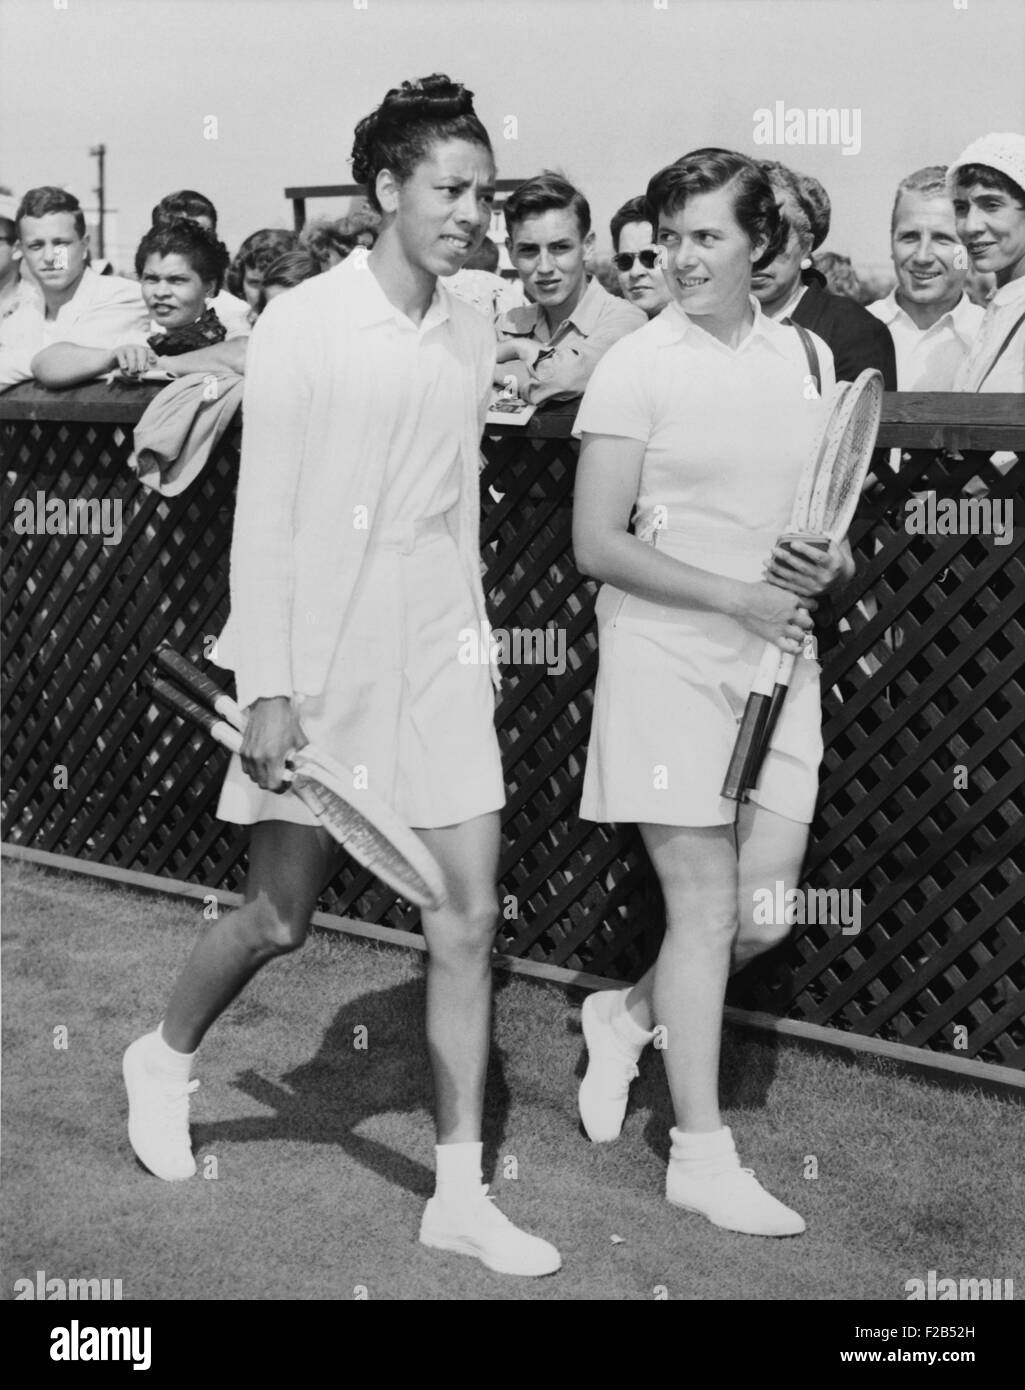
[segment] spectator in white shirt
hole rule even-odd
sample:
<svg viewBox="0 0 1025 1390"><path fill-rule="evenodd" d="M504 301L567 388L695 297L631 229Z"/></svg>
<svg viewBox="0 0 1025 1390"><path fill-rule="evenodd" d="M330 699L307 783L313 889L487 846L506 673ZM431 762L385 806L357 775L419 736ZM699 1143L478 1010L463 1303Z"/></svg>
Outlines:
<svg viewBox="0 0 1025 1390"><path fill-rule="evenodd" d="M1025 134L993 133L971 143L951 167L947 179L954 206L958 232L976 268L996 275L996 288L987 305L980 332L957 377L957 389L965 391L1025 392Z"/></svg>
<svg viewBox="0 0 1025 1390"><path fill-rule="evenodd" d="M15 311L0 323L0 391L34 377L46 386L65 387L87 381L127 361L119 356L121 345L145 343L147 316L139 285L119 276L100 276L86 264L88 245L84 217L77 199L61 188L44 186L28 191L16 213L20 250L33 282L32 293L26 289Z"/></svg>
<svg viewBox="0 0 1025 1390"><path fill-rule="evenodd" d="M946 188L944 166L928 166L906 177L898 187L891 220L891 253L898 284L889 295L866 308L889 329L896 353L898 390L906 391L953 391L955 377L978 332L984 312L968 298L965 288L968 272L968 256L957 234L953 206Z"/></svg>
<svg viewBox="0 0 1025 1390"><path fill-rule="evenodd" d="M218 219L216 208L210 199L195 190L179 190L166 196L153 208L151 221L154 227L185 218L192 220L216 236ZM209 303L232 337L251 332L251 315L248 303L222 287Z"/></svg>

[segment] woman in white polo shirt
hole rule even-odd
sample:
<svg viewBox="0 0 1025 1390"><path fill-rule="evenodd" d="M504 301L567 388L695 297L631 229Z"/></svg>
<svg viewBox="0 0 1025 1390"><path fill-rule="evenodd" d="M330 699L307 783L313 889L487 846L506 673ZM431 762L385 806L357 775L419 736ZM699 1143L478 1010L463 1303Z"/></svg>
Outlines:
<svg viewBox="0 0 1025 1390"><path fill-rule="evenodd" d="M824 397L835 385L831 353L822 341L767 319L751 292L752 269L771 262L788 234L769 182L752 160L727 150L699 150L661 171L650 181L646 201L672 302L657 318L610 349L589 383L576 423L582 442L575 492L574 547L579 568L604 582L597 601L600 663L581 814L587 820L637 823L665 894L667 929L657 964L634 989L592 995L583 1008L589 1068L580 1092L581 1117L593 1141L618 1136L637 1059L658 1023L675 1115L666 1193L669 1200L729 1229L760 1235L797 1235L805 1224L743 1169L718 1107L718 1066L725 989L729 970L784 938L787 924L759 925L752 910L757 888L797 884L816 799L821 742L817 662L800 660L757 791L741 807L719 796L740 715L766 640L800 653L817 595L854 570L848 551L834 546L825 556L799 544L790 560L776 542L786 527L796 482L825 409L809 371L816 359Z"/></svg>
<svg viewBox="0 0 1025 1390"><path fill-rule="evenodd" d="M495 171L490 142L465 89L437 75L395 90L357 127L352 171L384 218L377 244L272 301L254 329L247 372L240 477L231 560L231 619L219 641L217 661L235 670L239 702L249 713L242 754L230 767L218 811L224 819L253 826L244 907L204 930L175 988L160 1028L133 1043L125 1055L130 1140L146 1167L167 1180L190 1177L196 1169L188 1138L188 1068L204 1033L263 963L302 944L320 891L337 863L338 848L296 798L281 796L285 757L308 741L367 775L369 784L422 836L446 875L447 902L422 916L428 951L426 1044L435 1082L437 1186L419 1229L423 1244L474 1256L497 1272L541 1276L559 1268L559 1254L550 1244L519 1230L498 1211L481 1182L481 1124L490 1028L491 972L503 779L495 728L491 668L459 663L460 635L485 619L479 557L479 439L490 391L495 349L492 326L436 283L458 269L490 223Z"/></svg>

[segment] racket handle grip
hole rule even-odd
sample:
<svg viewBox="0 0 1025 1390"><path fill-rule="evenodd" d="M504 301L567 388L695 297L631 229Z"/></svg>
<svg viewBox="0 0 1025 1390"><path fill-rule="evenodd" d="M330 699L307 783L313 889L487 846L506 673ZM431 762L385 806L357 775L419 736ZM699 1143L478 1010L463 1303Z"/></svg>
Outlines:
<svg viewBox="0 0 1025 1390"><path fill-rule="evenodd" d="M757 787L762 767L772 739L788 689L795 662L794 654L783 654L776 680L757 741L752 746L749 758L741 776L741 794L744 801L748 800L747 792Z"/></svg>
<svg viewBox="0 0 1025 1390"><path fill-rule="evenodd" d="M770 696L753 691L749 696L737 734L731 758L720 794L723 798L743 802L745 786L744 779L745 770L750 763L753 751L758 747L768 710Z"/></svg>
<svg viewBox="0 0 1025 1390"><path fill-rule="evenodd" d="M172 708L176 713L201 727L217 741L234 753L240 752L243 740L240 732L224 720L220 719L173 686L156 676L150 683L154 695Z"/></svg>
<svg viewBox="0 0 1025 1390"><path fill-rule="evenodd" d="M207 676L201 672L190 662L164 641L156 648L155 657L157 663L170 673L186 688L221 714L238 728L243 725L242 713L237 704Z"/></svg>
<svg viewBox="0 0 1025 1390"><path fill-rule="evenodd" d="M744 793L744 772L760 742L770 698L774 687L781 654L775 644L767 643L744 710L720 795L727 799L738 801L746 800Z"/></svg>

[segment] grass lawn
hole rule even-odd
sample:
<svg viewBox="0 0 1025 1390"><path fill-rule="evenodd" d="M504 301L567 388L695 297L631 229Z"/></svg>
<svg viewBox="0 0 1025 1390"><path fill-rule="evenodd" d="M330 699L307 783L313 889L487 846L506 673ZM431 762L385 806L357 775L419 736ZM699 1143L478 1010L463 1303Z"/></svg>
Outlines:
<svg viewBox="0 0 1025 1390"><path fill-rule="evenodd" d="M778 1196L802 1212L810 1228L803 1238L778 1242L734 1235L668 1206L661 1195L671 1116L659 1057L647 1055L619 1143L592 1147L578 1129L574 1097L582 1065L578 993L496 972L496 1024L486 1123L485 1167L505 1212L561 1248L565 1268L547 1280L496 1276L466 1257L427 1251L415 1239L432 1180L430 1084L422 1038L423 970L419 956L326 933L263 972L213 1030L199 1058L200 1090L192 1097L193 1134L202 1177L164 1185L137 1166L127 1141L120 1059L125 1044L154 1025L202 915L198 903L129 892L7 860L4 873L3 1002L2 1290L8 1300L20 1276L121 1278L125 1299L352 1299L361 1285L371 1299L654 1299L662 1286L671 1299L905 1299L904 1281L928 1276L1013 1278L1017 1297L1025 1295L1025 1112L1019 1104L904 1077L890 1064L855 1064L732 1031L725 1040L722 1095L743 1158ZM58 1027L67 1028L67 1049L53 1046Z"/></svg>

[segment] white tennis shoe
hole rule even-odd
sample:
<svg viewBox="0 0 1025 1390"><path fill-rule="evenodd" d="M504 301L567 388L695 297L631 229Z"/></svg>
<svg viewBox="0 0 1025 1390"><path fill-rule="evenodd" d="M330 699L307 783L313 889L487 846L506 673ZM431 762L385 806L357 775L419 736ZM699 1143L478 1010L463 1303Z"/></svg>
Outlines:
<svg viewBox="0 0 1025 1390"><path fill-rule="evenodd" d="M556 1272L562 1264L560 1254L551 1244L516 1227L496 1206L494 1197L488 1197L488 1185L481 1185L478 1191L466 1198L447 1200L434 1196L428 1202L422 1218L419 1237L421 1243L432 1248L470 1255L494 1271L511 1275L542 1276Z"/></svg>
<svg viewBox="0 0 1025 1390"><path fill-rule="evenodd" d="M584 1128L592 1142L599 1143L614 1141L620 1134L625 1116L630 1085L639 1074L637 1063L643 1043L634 1050L616 1034L610 1022L610 1013L622 1007L627 991L592 992L584 1001L581 1011L581 1024L588 1055L587 1069L578 1091L578 1108Z"/></svg>
<svg viewBox="0 0 1025 1390"><path fill-rule="evenodd" d="M191 1148L189 1129L189 1095L197 1089L199 1082L170 1078L152 1064L152 1041L158 1035L148 1034L138 1039L127 1048L123 1060L123 1074L129 1101L128 1135L133 1149L139 1159L150 1172L166 1181L184 1180L196 1174L196 1164Z"/></svg>
<svg viewBox="0 0 1025 1390"><path fill-rule="evenodd" d="M695 1177L686 1173L682 1163L669 1160L666 1182L666 1198L672 1204L702 1215L721 1228L745 1234L778 1237L800 1235L806 1230L806 1224L800 1215L787 1207L763 1188L751 1169L738 1167L714 1175Z"/></svg>

